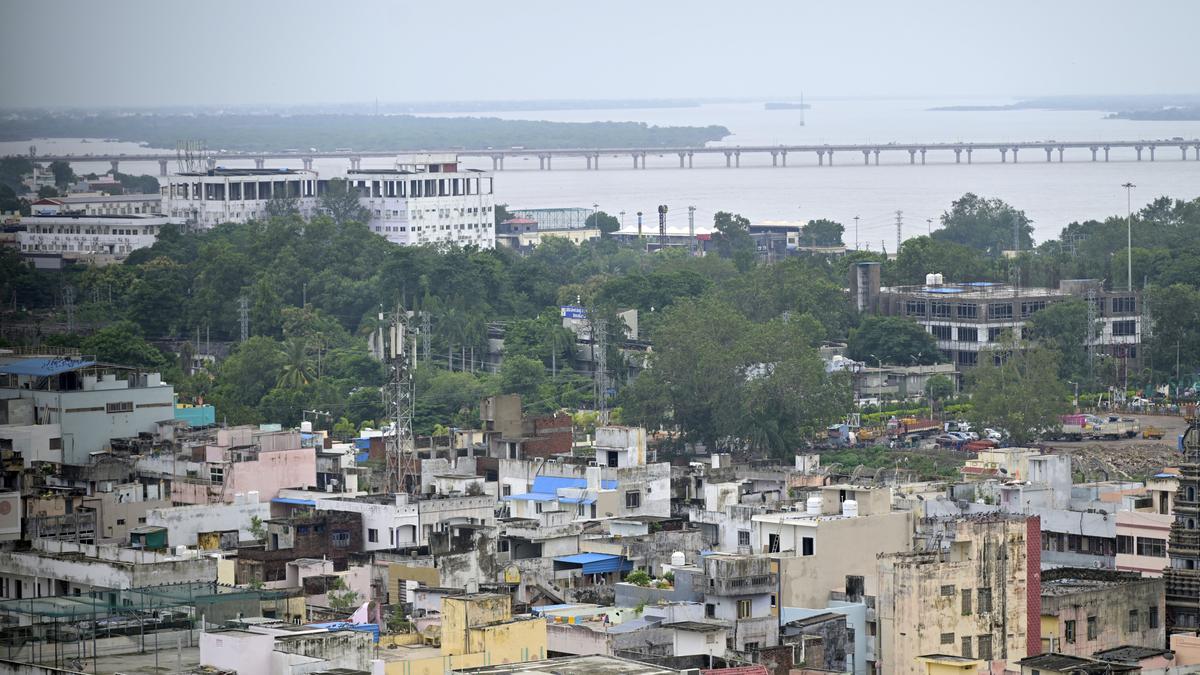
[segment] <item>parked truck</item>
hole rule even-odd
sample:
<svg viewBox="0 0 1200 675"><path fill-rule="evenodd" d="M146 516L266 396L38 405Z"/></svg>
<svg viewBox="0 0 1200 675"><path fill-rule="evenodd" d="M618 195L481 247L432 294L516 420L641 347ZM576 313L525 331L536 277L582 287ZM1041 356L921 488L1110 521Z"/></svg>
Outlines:
<svg viewBox="0 0 1200 675"><path fill-rule="evenodd" d="M1114 416L1103 418L1089 414L1064 415L1060 418L1061 424L1058 436L1062 439L1074 441L1107 439L1134 438L1141 430L1140 423L1133 419Z"/></svg>

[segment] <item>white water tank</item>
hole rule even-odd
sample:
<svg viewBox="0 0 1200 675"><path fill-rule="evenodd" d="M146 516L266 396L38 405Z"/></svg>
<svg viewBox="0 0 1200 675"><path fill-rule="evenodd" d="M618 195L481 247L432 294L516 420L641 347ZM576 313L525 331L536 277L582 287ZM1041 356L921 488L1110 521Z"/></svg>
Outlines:
<svg viewBox="0 0 1200 675"><path fill-rule="evenodd" d="M848 499L842 502L842 515L849 517L858 517L858 504L856 500Z"/></svg>
<svg viewBox="0 0 1200 675"><path fill-rule="evenodd" d="M313 429L312 422L306 420L301 423L300 429L302 433L312 433Z"/></svg>
<svg viewBox="0 0 1200 675"><path fill-rule="evenodd" d="M820 515L822 508L822 500L820 496L810 496L806 502L806 513L810 515Z"/></svg>
<svg viewBox="0 0 1200 675"><path fill-rule="evenodd" d="M671 563L670 563L672 567L678 567L686 565L686 557L683 551L676 551L671 554Z"/></svg>
<svg viewBox="0 0 1200 675"><path fill-rule="evenodd" d="M936 285L936 279L937 275L933 273L927 273L925 277L925 282L926 286L932 286Z"/></svg>

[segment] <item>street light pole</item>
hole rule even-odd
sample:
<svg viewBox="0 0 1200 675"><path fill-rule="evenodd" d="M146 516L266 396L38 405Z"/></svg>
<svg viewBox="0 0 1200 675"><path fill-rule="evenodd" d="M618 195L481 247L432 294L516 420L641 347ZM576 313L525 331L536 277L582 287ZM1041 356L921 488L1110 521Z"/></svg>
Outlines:
<svg viewBox="0 0 1200 675"><path fill-rule="evenodd" d="M859 223L860 217L856 215L853 219L855 223L855 250L859 250Z"/></svg>
<svg viewBox="0 0 1200 675"><path fill-rule="evenodd" d="M1131 224L1131 192L1135 185L1130 182L1121 185L1126 189L1127 195L1127 257L1128 291L1133 292L1132 267L1132 247Z"/></svg>

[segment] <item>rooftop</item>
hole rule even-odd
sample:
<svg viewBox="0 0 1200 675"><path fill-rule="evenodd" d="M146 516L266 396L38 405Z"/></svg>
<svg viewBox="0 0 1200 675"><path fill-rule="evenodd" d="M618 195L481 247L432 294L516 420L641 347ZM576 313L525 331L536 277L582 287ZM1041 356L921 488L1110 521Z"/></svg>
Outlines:
<svg viewBox="0 0 1200 675"><path fill-rule="evenodd" d="M1091 673L1122 673L1139 670L1138 666L1125 665L1109 662L1057 653L1046 653L1039 655L1025 658L1016 662L1024 668L1028 668L1051 672L1076 673L1086 674Z"/></svg>
<svg viewBox="0 0 1200 675"><path fill-rule="evenodd" d="M726 630L726 626L716 623L696 621L680 621L676 622L663 624L664 627L693 632L699 632L703 633L716 632Z"/></svg>
<svg viewBox="0 0 1200 675"><path fill-rule="evenodd" d="M947 299L1001 300L1008 298L1058 296L1067 296L1067 292L1056 288L1036 287L1016 287L1012 285L992 282L965 282L961 283L948 283L937 285L922 285L883 287L880 292L920 296L932 299Z"/></svg>
<svg viewBox="0 0 1200 675"><path fill-rule="evenodd" d="M1132 645L1125 645L1093 653L1094 658L1123 663L1135 663L1153 657L1173 654L1172 650Z"/></svg>
<svg viewBox="0 0 1200 675"><path fill-rule="evenodd" d="M522 663L508 664L456 670L452 672L477 675L516 675L520 674L537 675L678 675L678 671L628 659L597 655L556 658Z"/></svg>
<svg viewBox="0 0 1200 675"><path fill-rule="evenodd" d="M267 168L261 169L216 167L216 168L203 171L181 172L174 175L196 177L209 177L220 176L229 177L299 175L301 174L314 175L313 172L287 168Z"/></svg>

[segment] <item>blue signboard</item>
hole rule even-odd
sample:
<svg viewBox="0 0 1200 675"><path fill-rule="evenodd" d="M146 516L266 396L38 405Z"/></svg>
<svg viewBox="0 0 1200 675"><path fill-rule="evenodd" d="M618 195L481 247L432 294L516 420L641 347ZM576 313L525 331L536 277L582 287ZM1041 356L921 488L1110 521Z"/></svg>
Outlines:
<svg viewBox="0 0 1200 675"><path fill-rule="evenodd" d="M584 308L576 306L560 306L560 315L562 318L581 319L586 319L586 311Z"/></svg>

